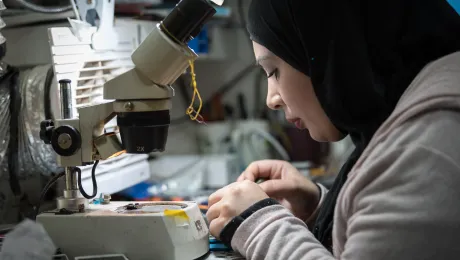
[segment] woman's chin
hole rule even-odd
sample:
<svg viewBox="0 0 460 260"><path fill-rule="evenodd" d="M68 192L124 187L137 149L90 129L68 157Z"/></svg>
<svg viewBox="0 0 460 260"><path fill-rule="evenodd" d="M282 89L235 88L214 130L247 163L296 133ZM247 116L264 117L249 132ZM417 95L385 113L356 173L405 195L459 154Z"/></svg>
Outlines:
<svg viewBox="0 0 460 260"><path fill-rule="evenodd" d="M309 131L312 139L318 142L337 142L343 140L346 136L340 133L340 134L329 135L328 136L326 132L318 131Z"/></svg>

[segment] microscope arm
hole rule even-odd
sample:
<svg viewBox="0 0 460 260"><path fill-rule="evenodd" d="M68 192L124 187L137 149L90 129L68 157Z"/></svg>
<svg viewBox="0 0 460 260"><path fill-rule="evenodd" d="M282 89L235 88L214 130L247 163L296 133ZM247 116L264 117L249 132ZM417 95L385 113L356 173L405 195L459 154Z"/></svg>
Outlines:
<svg viewBox="0 0 460 260"><path fill-rule="evenodd" d="M82 162L89 162L106 159L113 155L122 151L122 147L117 138L111 138L112 134L106 134L104 127L108 122L116 116L114 109L114 102L108 102L85 107L79 108L80 132L82 141L81 150L81 154ZM110 148L114 150L108 154Z"/></svg>

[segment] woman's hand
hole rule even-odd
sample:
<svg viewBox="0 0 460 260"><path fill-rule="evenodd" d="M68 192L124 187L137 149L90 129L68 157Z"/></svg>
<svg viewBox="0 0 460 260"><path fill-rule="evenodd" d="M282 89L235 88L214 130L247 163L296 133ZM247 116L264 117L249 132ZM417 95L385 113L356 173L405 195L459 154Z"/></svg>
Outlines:
<svg viewBox="0 0 460 260"><path fill-rule="evenodd" d="M214 237L218 238L223 229L234 217L238 216L251 206L264 199L268 198L268 195L262 190L260 186L253 182L249 181L243 181L239 182L233 183L217 191L210 196L208 202L209 208L206 215L209 223L211 233Z"/></svg>
<svg viewBox="0 0 460 260"><path fill-rule="evenodd" d="M267 180L259 185L266 194L277 201L292 212L297 217L305 221L309 218L316 208L320 199L320 190L315 184L301 174L296 168L286 161L274 160L264 160L254 162L241 174L237 181L239 182L247 180L254 182L258 179L262 178Z"/></svg>

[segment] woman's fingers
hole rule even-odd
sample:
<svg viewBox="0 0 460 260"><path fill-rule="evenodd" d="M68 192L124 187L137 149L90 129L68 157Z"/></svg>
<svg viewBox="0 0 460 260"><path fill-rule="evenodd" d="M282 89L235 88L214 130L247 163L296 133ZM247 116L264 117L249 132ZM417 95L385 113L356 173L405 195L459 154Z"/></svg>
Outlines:
<svg viewBox="0 0 460 260"><path fill-rule="evenodd" d="M284 161L272 160L262 160L260 161L256 161L250 164L242 174L241 174L237 180L238 182L242 181L247 180L255 182L258 179L277 179L281 178L281 175L283 167Z"/></svg>
<svg viewBox="0 0 460 260"><path fill-rule="evenodd" d="M262 189L268 196L273 198L275 197L279 197L281 198L294 192L296 188L292 181L284 180L268 180L266 181L259 184L259 185Z"/></svg>
<svg viewBox="0 0 460 260"><path fill-rule="evenodd" d="M208 206L211 207L216 203L220 201L222 198L224 194L224 191L225 187L223 188L218 190L209 196L208 201Z"/></svg>
<svg viewBox="0 0 460 260"><path fill-rule="evenodd" d="M206 213L206 217L208 220L208 222L212 222L214 219L218 218L220 214L220 210L219 203L216 203L214 204L208 208L208 211Z"/></svg>

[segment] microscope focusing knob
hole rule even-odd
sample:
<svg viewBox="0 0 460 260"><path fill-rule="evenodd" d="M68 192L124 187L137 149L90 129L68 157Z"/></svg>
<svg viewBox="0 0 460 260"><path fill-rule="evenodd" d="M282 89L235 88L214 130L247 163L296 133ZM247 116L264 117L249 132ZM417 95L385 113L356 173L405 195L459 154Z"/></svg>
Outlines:
<svg viewBox="0 0 460 260"><path fill-rule="evenodd" d="M78 130L71 126L65 125L67 126L61 126L55 129L52 133L51 144L54 150L58 155L63 156L71 156L75 154L81 147L81 136Z"/></svg>
<svg viewBox="0 0 460 260"><path fill-rule="evenodd" d="M51 120L45 120L40 123L40 139L46 144L51 144L51 141L52 133L54 129L54 122Z"/></svg>

